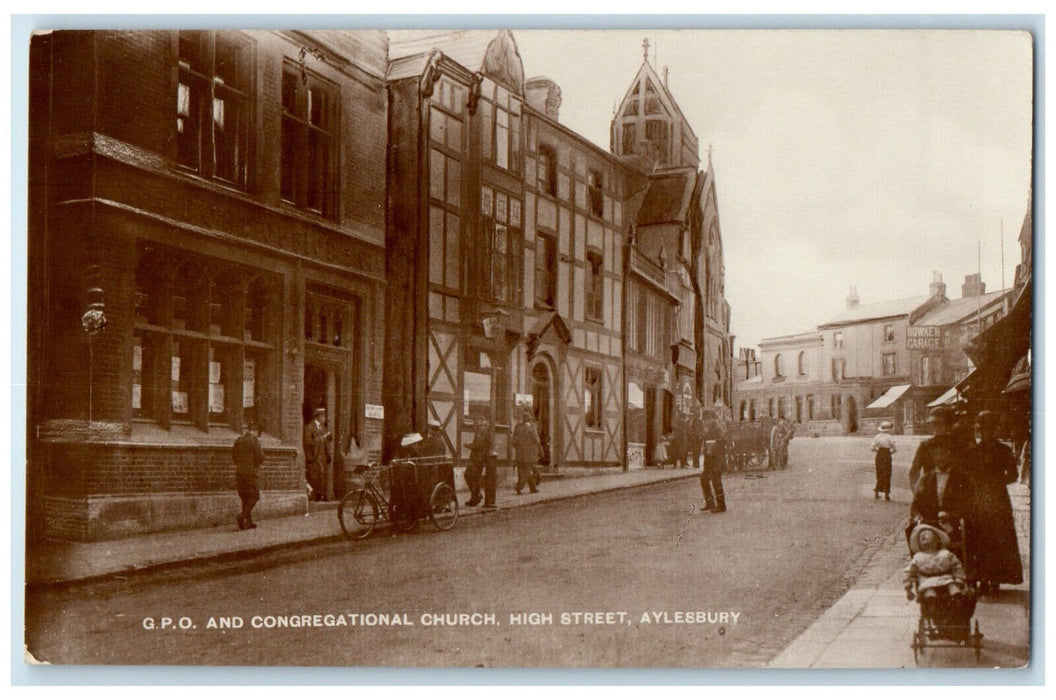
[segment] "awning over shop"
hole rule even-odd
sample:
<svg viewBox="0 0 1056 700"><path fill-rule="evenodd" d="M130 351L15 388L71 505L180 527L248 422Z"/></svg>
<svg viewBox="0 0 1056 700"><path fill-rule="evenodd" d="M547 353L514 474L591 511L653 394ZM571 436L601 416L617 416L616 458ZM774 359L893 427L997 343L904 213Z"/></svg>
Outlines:
<svg viewBox="0 0 1056 700"><path fill-rule="evenodd" d="M959 393L956 384L934 400L927 404L928 409L956 402L959 396Z"/></svg>
<svg viewBox="0 0 1056 700"><path fill-rule="evenodd" d="M1020 292L1010 312L975 338L965 350L977 368L957 385L958 390L969 399L985 399L998 397L1009 383L1017 365L1030 349L1031 339L1031 297L1032 283L1028 282Z"/></svg>
<svg viewBox="0 0 1056 700"><path fill-rule="evenodd" d="M890 406L902 396L911 386L909 383L904 385L898 385L890 387L884 394L867 406L867 409L877 409L886 408Z"/></svg>

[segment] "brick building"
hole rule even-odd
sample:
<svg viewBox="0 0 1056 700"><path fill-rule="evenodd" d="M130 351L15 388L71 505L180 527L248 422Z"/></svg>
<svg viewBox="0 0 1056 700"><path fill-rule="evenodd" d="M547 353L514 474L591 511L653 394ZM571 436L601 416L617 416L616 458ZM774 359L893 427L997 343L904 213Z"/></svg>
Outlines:
<svg viewBox="0 0 1056 700"><path fill-rule="evenodd" d="M510 31L414 32L338 31L69 31L35 36L31 51L28 495L31 536L91 540L223 522L238 512L230 447L243 425L256 421L264 428L261 516L300 512L306 508L302 434L314 408L327 408L336 449L325 495L337 499L345 488L344 456L354 441L372 456L388 455L401 435L438 419L453 455L466 455L469 413L484 410L495 420L499 460L512 458L507 443L519 406L530 406L538 419L547 470L640 466L648 437L670 425L671 411L731 400L730 340L714 170L699 170L696 138L668 89L645 60L614 122L610 153L560 123L561 88L543 76L528 79ZM649 421L627 419L649 401Z"/></svg>
<svg viewBox="0 0 1056 700"><path fill-rule="evenodd" d="M363 417L365 404L380 404L384 271L385 91L386 37L382 32L172 31L67 31L36 35L31 45L29 259L28 507L30 535L93 540L155 530L213 524L238 510L230 449L243 423L258 420L264 429L261 514L304 512L306 499L301 448L303 423L314 407L328 407L338 455L326 486L331 498L342 493L340 452L352 437L369 448L380 449L379 427Z"/></svg>

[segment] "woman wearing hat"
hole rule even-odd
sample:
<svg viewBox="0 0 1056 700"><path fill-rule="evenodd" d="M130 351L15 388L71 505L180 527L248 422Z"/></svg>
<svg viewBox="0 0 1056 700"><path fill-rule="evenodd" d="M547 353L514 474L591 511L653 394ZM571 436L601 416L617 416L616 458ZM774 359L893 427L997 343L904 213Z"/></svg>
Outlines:
<svg viewBox="0 0 1056 700"><path fill-rule="evenodd" d="M879 424L878 433L871 444L871 450L876 453L875 460L875 467L876 479L874 487L874 499L878 499L880 493L884 493L885 500L890 501L890 497L892 466L892 456L897 450L890 432L892 428L891 422L885 420Z"/></svg>
<svg viewBox="0 0 1056 700"><path fill-rule="evenodd" d="M974 451L970 472L975 488L976 501L974 518L971 574L974 580L982 582L982 592L996 590L1001 583L1014 584L1023 583L1022 563L1019 551L1013 513L1007 487L1018 479L1015 458L1010 448L996 439L999 415L989 411L979 413L976 425L980 434L980 440Z"/></svg>

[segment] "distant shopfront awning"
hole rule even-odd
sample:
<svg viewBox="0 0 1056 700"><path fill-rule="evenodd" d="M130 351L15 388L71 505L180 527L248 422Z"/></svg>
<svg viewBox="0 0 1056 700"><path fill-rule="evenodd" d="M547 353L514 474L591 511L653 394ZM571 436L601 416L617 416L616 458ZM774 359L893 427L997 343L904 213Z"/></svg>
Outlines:
<svg viewBox="0 0 1056 700"><path fill-rule="evenodd" d="M954 403L959 399L959 392L956 384L934 400L927 404L927 408L934 408L943 405Z"/></svg>
<svg viewBox="0 0 1056 700"><path fill-rule="evenodd" d="M898 385L890 387L884 394L867 406L867 409L880 409L889 407L905 394L911 388L909 383L904 385Z"/></svg>

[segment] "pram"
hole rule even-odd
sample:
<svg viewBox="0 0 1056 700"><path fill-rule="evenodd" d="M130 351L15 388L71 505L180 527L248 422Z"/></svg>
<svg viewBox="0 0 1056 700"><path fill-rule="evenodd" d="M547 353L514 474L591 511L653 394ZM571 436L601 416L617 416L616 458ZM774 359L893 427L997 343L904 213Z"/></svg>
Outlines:
<svg viewBox="0 0 1056 700"><path fill-rule="evenodd" d="M919 607L918 623L911 644L917 664L927 647L943 647L974 648L976 662L980 659L983 636L980 632L978 620L973 619L978 596L968 569L968 530L962 518L954 528L945 523L943 529L948 533L950 540L949 550L956 555L965 567L964 591L952 596L944 589L936 589L934 597L923 596L914 588ZM911 533L918 523L911 522L906 530L907 541L911 541Z"/></svg>

